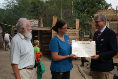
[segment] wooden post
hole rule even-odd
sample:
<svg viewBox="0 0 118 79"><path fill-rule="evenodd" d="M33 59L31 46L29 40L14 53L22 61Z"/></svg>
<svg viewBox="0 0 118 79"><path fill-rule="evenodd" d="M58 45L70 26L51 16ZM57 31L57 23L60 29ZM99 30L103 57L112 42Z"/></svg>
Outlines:
<svg viewBox="0 0 118 79"><path fill-rule="evenodd" d="M41 50L41 44L42 34L42 30L38 30L38 35L39 47ZM42 17L39 17L38 23L38 27L42 27L43 23L42 21Z"/></svg>
<svg viewBox="0 0 118 79"><path fill-rule="evenodd" d="M77 19L76 20L76 29L79 30L79 21L81 20Z"/></svg>
<svg viewBox="0 0 118 79"><path fill-rule="evenodd" d="M91 24L91 29L89 35L89 39L93 39L95 31L96 31L94 20L93 18L92 22L88 23Z"/></svg>
<svg viewBox="0 0 118 79"><path fill-rule="evenodd" d="M117 5L116 7L116 17L117 15Z"/></svg>
<svg viewBox="0 0 118 79"><path fill-rule="evenodd" d="M105 10L105 6L103 6L103 10Z"/></svg>
<svg viewBox="0 0 118 79"><path fill-rule="evenodd" d="M112 6L111 9L112 11Z"/></svg>
<svg viewBox="0 0 118 79"><path fill-rule="evenodd" d="M57 21L57 17L55 16L53 16L53 20L52 27L55 26L55 25ZM52 39L54 35L54 30L52 30Z"/></svg>
<svg viewBox="0 0 118 79"><path fill-rule="evenodd" d="M76 20L76 30L79 30L79 21L81 20L77 19ZM77 37L76 39L79 40L79 34L77 33L80 33L76 31Z"/></svg>
<svg viewBox="0 0 118 79"><path fill-rule="evenodd" d="M4 47L3 46L3 42L2 31L2 26L0 24L0 48Z"/></svg>
<svg viewBox="0 0 118 79"><path fill-rule="evenodd" d="M41 46L42 34L42 30L38 30L38 35L39 47L41 50Z"/></svg>
<svg viewBox="0 0 118 79"><path fill-rule="evenodd" d="M39 16L38 27L42 27L43 24L41 16L40 18Z"/></svg>
<svg viewBox="0 0 118 79"><path fill-rule="evenodd" d="M101 6L101 11L102 9L102 4Z"/></svg>

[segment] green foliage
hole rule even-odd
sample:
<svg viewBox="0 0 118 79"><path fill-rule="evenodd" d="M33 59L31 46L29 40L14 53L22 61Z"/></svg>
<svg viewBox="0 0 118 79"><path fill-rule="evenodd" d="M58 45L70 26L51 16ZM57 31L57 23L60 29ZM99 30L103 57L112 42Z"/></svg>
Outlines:
<svg viewBox="0 0 118 79"><path fill-rule="evenodd" d="M101 10L101 6L105 6L105 9L108 9L109 6L111 6L111 4L109 4L104 0L81 0L77 1L77 2L74 7L77 9L78 13L78 14L83 13L87 12L86 13L90 15L88 16L93 16L93 14L95 14L97 10Z"/></svg>
<svg viewBox="0 0 118 79"><path fill-rule="evenodd" d="M11 1L7 0L5 1L7 2L3 3L7 5L4 5L5 11L4 9L0 9L0 15L1 13L0 19L1 17L0 22L3 23L15 26L18 19L24 17L30 19L39 19L37 18L42 17L43 19L43 26L46 27L51 27L52 25L52 18L53 16L57 16L57 19L62 19L66 21L68 25L68 27L75 27L76 25L76 18L79 18L80 20L80 28L82 28L82 31L87 31L84 29L89 29L90 27L91 26L87 24L84 22L91 20L91 16L96 13L96 11L101 9L101 4L103 7L104 5L107 10L109 6L111 6L112 5L105 2L107 1L103 0L50 0L46 1L40 0L9 0ZM3 26L3 31L9 30L11 29Z"/></svg>
<svg viewBox="0 0 118 79"><path fill-rule="evenodd" d="M94 14L98 11L96 10L101 10L101 5L102 7L105 6L106 11L110 5L111 6L112 5L105 2L107 1L103 0L75 0L77 1L73 4L75 4L74 7L77 11L78 15L78 17L80 20L80 27L82 30L83 31L87 33L85 34L89 34L89 30L87 30L91 28L92 27L88 24L84 22L86 22L91 20L91 16L94 17L93 14Z"/></svg>

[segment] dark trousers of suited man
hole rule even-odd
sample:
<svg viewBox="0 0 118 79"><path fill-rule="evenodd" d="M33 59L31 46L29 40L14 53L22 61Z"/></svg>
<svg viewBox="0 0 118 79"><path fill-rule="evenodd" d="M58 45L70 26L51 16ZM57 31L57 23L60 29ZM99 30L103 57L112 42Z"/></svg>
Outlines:
<svg viewBox="0 0 118 79"><path fill-rule="evenodd" d="M97 14L99 15L96 15L94 19L95 19L95 23L96 29L97 29L99 30L95 32L93 39L93 41L96 41L96 55L92 56L91 57L91 65L92 79L109 79L109 72L113 70L114 66L113 65L113 61L112 57L114 57L117 53L117 40L115 32L110 29L105 25L106 23L106 16L102 14ZM99 31L101 31L100 35L99 32ZM92 39L89 40L92 41Z"/></svg>

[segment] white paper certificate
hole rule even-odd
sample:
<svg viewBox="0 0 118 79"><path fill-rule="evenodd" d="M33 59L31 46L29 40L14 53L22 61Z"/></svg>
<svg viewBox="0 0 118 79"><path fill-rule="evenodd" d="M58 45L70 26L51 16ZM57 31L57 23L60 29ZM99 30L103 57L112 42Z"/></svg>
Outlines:
<svg viewBox="0 0 118 79"><path fill-rule="evenodd" d="M91 41L78 41L72 40L72 54L74 54L78 57L89 57L95 55L95 41L89 42Z"/></svg>

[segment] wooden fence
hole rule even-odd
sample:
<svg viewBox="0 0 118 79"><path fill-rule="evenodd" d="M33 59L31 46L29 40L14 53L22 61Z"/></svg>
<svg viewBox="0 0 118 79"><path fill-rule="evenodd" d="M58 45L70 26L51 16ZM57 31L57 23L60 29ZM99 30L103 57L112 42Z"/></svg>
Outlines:
<svg viewBox="0 0 118 79"><path fill-rule="evenodd" d="M76 19L76 28L68 27L66 35L67 34L68 35L70 39L70 43L72 43L72 40L77 40L75 39L79 40L79 30L80 32L79 27L79 19ZM55 26L55 25L57 21L57 17L55 16L53 16L53 22L52 27ZM52 32L52 38L56 33L53 29Z"/></svg>

